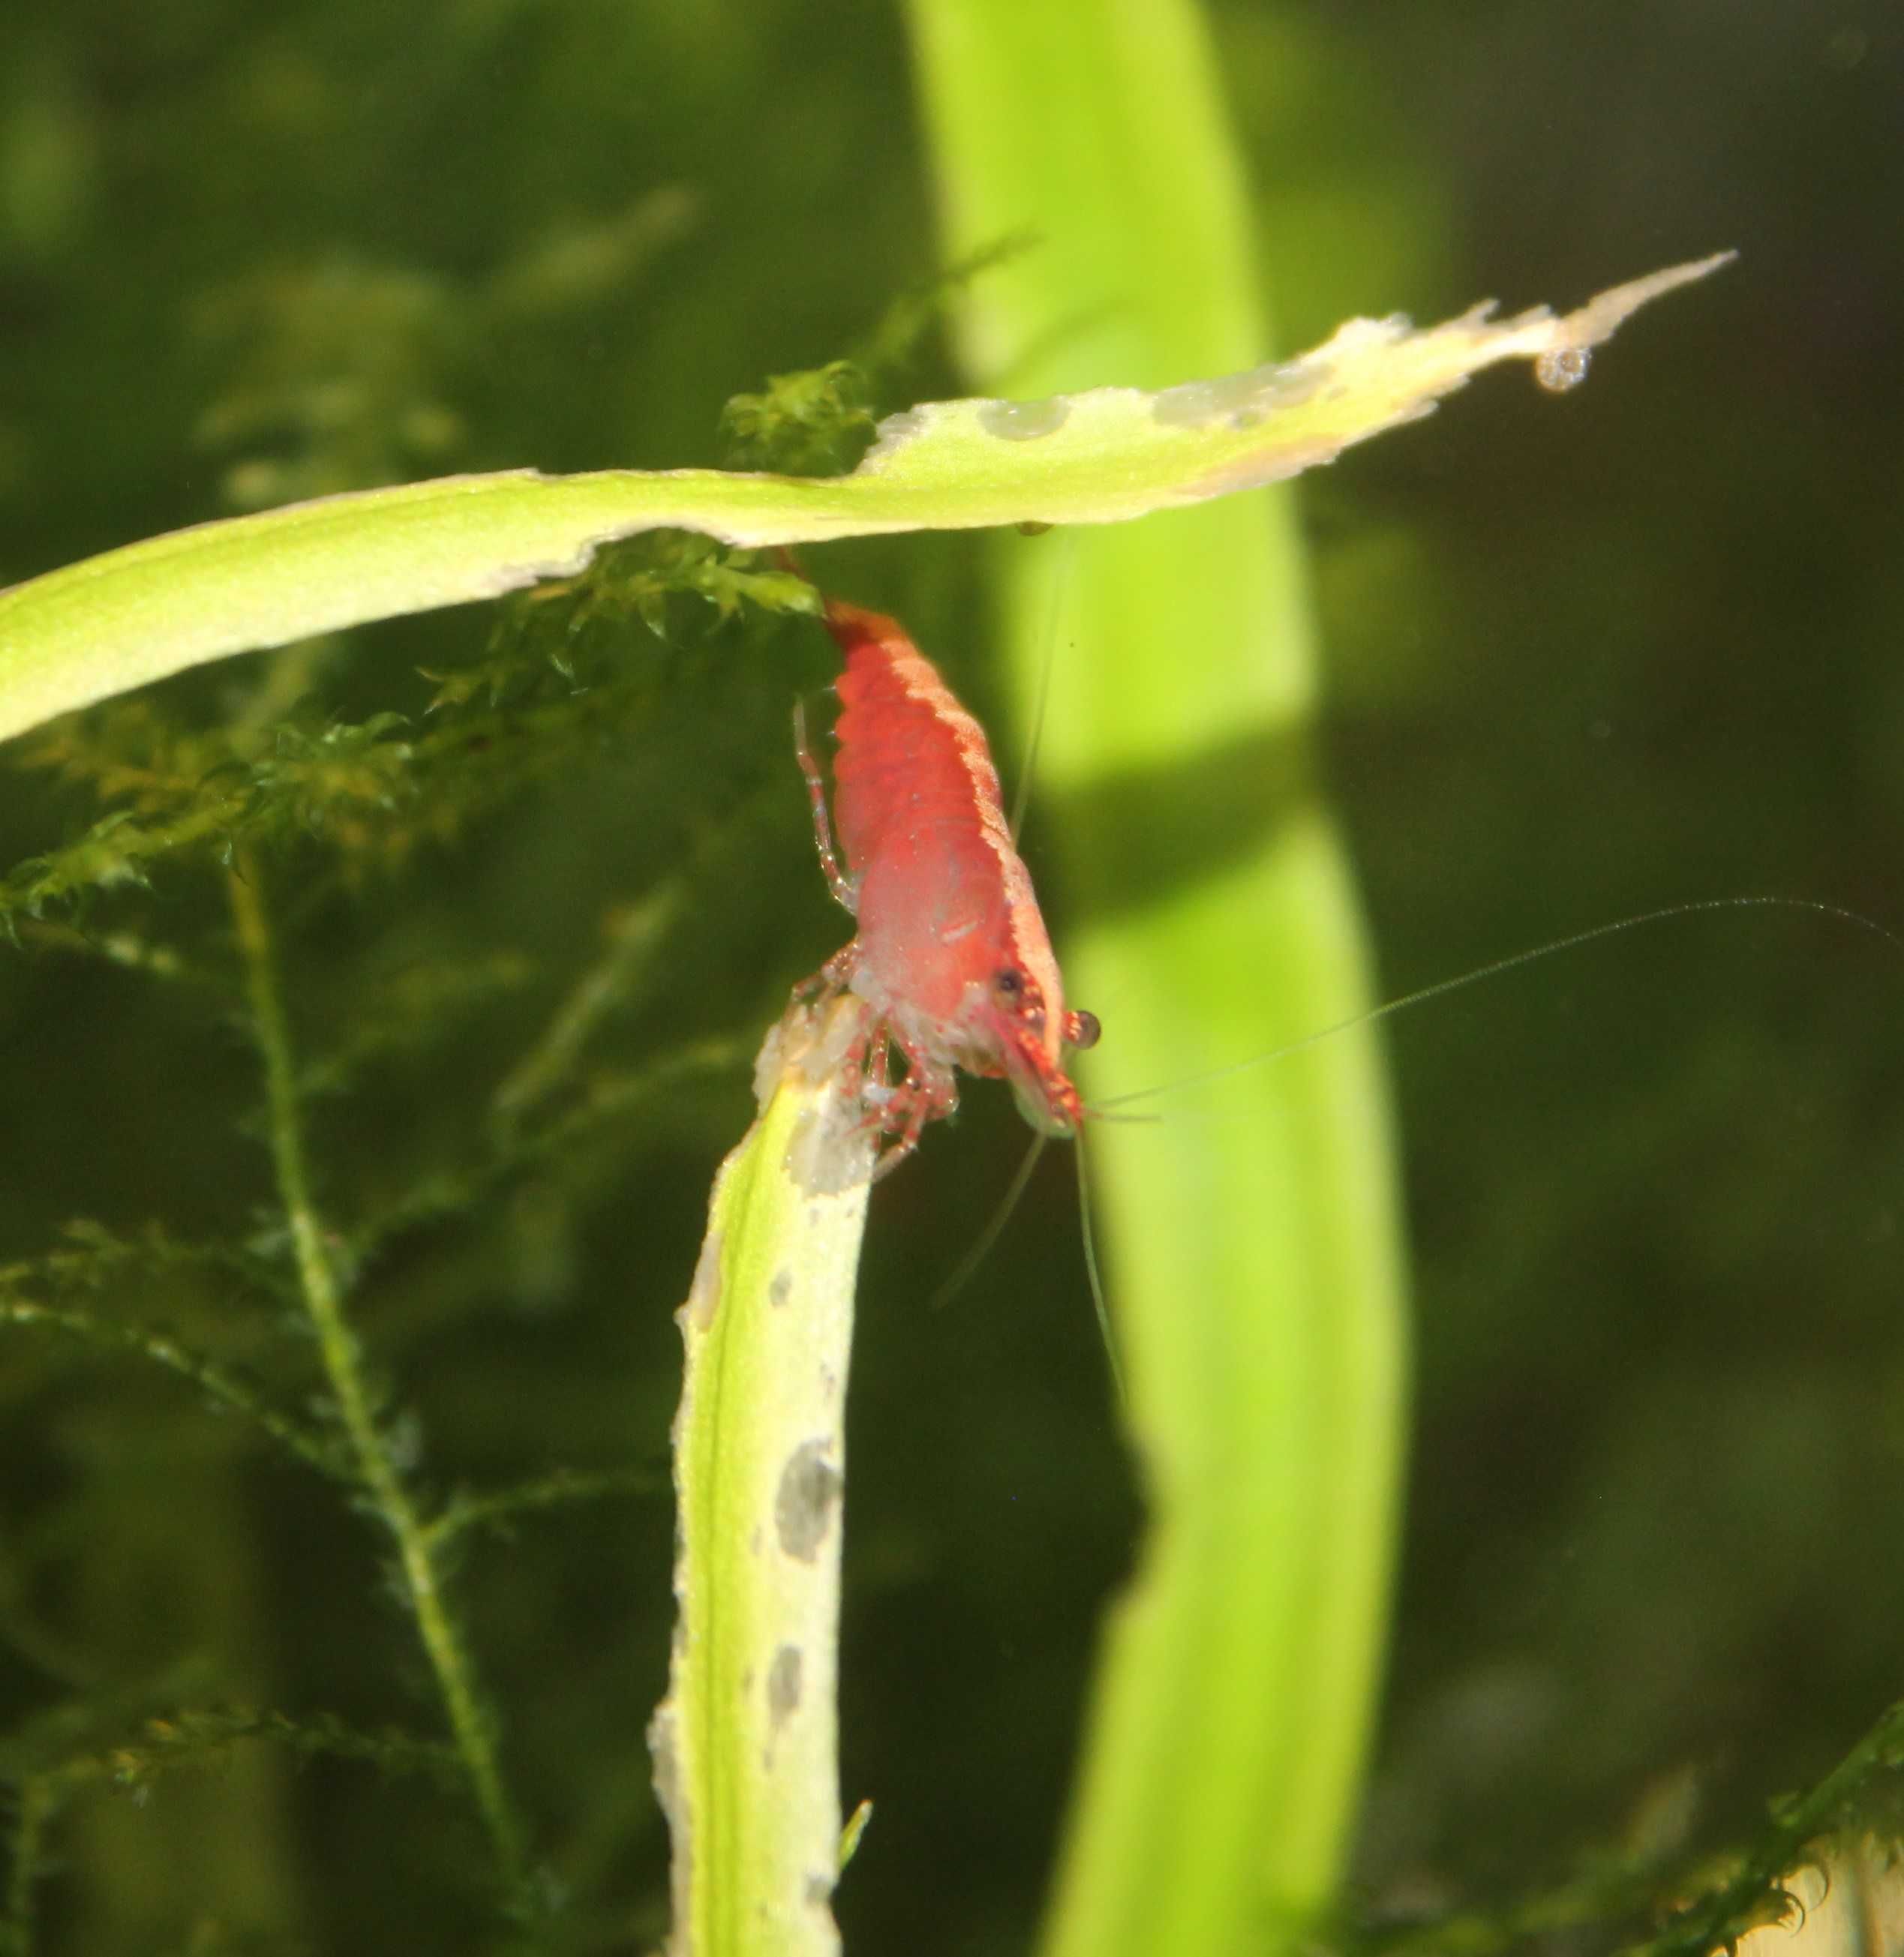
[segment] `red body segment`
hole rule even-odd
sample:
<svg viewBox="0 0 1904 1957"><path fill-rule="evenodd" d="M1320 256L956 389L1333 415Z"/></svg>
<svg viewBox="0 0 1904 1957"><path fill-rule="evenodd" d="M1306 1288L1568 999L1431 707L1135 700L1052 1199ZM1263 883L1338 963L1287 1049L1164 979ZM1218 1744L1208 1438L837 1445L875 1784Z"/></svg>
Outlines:
<svg viewBox="0 0 1904 1957"><path fill-rule="evenodd" d="M822 987L851 989L868 1007L863 1064L880 1080L888 1039L905 1052L908 1072L881 1114L883 1124L903 1135L888 1163L913 1146L925 1122L956 1105L954 1070L1009 1079L1026 1118L1046 1132L1074 1133L1083 1118L1079 1096L1064 1067L1064 1049L1096 1039L1096 1022L1064 1008L1061 976L1026 869L1013 844L984 732L893 619L830 600L825 620L846 656L839 693L833 816L846 862L841 896L858 919L856 937L819 975ZM823 790L805 757L824 858L832 868Z"/></svg>

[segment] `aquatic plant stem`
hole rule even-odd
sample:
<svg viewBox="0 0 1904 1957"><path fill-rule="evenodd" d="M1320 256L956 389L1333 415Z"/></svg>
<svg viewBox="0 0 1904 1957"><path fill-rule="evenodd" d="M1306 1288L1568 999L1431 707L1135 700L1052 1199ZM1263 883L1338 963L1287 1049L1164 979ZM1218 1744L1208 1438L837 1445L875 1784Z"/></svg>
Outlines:
<svg viewBox="0 0 1904 1957"><path fill-rule="evenodd" d="M1855 1832L1861 1820L1880 1812L1874 1801L1861 1817L1858 1804L1878 1775L1894 1775L1904 1757L1904 1700L1888 1707L1834 1768L1806 1793L1772 1802L1769 1822L1734 1873L1712 1892L1686 1904L1657 1935L1627 1947L1621 1957L1698 1957L1706 1951L1735 1948L1745 1933L1765 1923L1787 1918L1782 1885L1836 1830Z"/></svg>
<svg viewBox="0 0 1904 1957"><path fill-rule="evenodd" d="M482 1701L474 1671L444 1601L441 1572L428 1526L404 1484L379 1414L362 1346L349 1320L310 1188L288 1025L275 970L270 925L258 865L241 853L231 867L227 883L256 1041L264 1070L269 1142L277 1184L291 1234L302 1302L317 1333L320 1355L363 1491L395 1542L404 1592L439 1692L451 1736L509 1895L519 1898L526 1883L526 1859L522 1831L503 1786L492 1724Z"/></svg>

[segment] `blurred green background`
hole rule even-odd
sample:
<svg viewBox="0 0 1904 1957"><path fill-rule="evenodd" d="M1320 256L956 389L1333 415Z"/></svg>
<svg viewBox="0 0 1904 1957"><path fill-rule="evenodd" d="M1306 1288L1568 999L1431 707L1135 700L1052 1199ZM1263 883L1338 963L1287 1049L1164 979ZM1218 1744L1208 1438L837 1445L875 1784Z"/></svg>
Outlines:
<svg viewBox="0 0 1904 1957"><path fill-rule="evenodd" d="M1898 315L1904 30L1893 9L1697 1L1214 11L1239 127L1260 185L1262 254L1283 351L1343 316L1573 302L1609 283L1725 245L1739 266L1635 324L1563 402L1516 375L1303 485L1330 690L1326 757L1364 875L1386 991L1398 992L1580 927L1691 897L1767 891L1848 904L1897 926L1904 820ZM1417 1259L1419 1403L1391 1687L1359 1846L1358 1906L1378 1916L1511 1891L1671 1810L1719 1839L1827 1769L1904 1681L1904 951L1821 918L1761 910L1669 923L1568 955L1404 1015L1391 1028ZM0 583L131 539L287 495L533 463L569 469L720 460L721 403L850 348L900 289L932 270L931 196L897 16L878 5L0 7ZM839 1900L848 1943L965 1954L1026 1946L1048 1873L1099 1611L1124 1567L1138 1520L1090 1328L1067 1164L1052 1160L982 1279L948 1310L923 1300L987 1216L1017 1158L1023 1128L1001 1091L881 1189L866 1252L843 1663L845 1795L879 1812ZM374 846L324 836L283 853L277 873L299 1035L312 1060L397 1022L406 987L429 1035L360 1067L318 1105L314 1143L327 1206L356 1215L466 1157L486 1099L596 954L604 918L666 877L687 879L682 917L598 1063L632 1068L704 1034L752 1036L844 922L812 861L788 710L828 669L817 634L718 628L684 609L672 648L626 626L627 656L654 673L653 698L438 836L425 808L401 811ZM386 1604L378 1544L311 1478L138 1368L9 1333L0 1352L0 1763L45 1758L49 1709L250 1704L429 1728L410 1633ZM372 1264L359 1316L439 1490L566 1465L663 1463L683 1295L718 1157L750 1108L743 1069L672 1092L473 1213L406 1233ZM46 1948L467 1949L484 1925L479 1845L459 1803L348 1764L236 1750L216 1771L97 1795L63 1823ZM133 1235L157 1220L174 1238L238 1238L269 1224L270 1190L253 1121L255 1068L219 988L160 982L42 936L0 956L0 1265L49 1249L70 1219ZM640 1730L663 1686L671 1518L664 1498L577 1506L471 1542L460 1574L467 1623L577 1949L625 1947L665 1921L662 1833ZM930 539L827 556L837 589L900 612L983 713L992 682L969 540ZM99 1309L188 1333L290 1394L309 1355L283 1311L199 1269L133 1268ZM315 669L327 710L417 713L495 623L464 612L356 634ZM163 868L153 891L109 895L87 914L219 969L226 930L214 866ZM96 812L85 796L17 767L0 770L0 861L49 849ZM232 711L263 669L187 676L166 704L187 721ZM923 356L884 405L959 390L943 361Z"/></svg>

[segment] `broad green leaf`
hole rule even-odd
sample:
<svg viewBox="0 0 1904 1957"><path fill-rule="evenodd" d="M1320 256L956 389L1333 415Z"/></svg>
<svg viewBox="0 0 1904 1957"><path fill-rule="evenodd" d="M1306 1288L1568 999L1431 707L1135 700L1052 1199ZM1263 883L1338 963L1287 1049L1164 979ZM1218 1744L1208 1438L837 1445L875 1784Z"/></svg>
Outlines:
<svg viewBox="0 0 1904 1957"><path fill-rule="evenodd" d="M1170 512L1069 551L1002 542L1003 638L1020 703L1030 707L1054 644L1089 662L1058 672L1040 761L1047 796L1071 812L1048 846L1070 880L1074 922L1061 941L1068 996L1103 1015L1105 1040L1084 1065L1093 1102L1231 1063L1353 1016L1368 1003L1368 959L1352 878L1308 751L1317 681L1302 551L1286 496L1183 510L1218 491L1276 482L1419 414L1481 365L1523 357L1557 390L1582 378L1588 351L1650 298L1711 272L1714 258L1619 286L1562 319L1542 309L1496 324L1485 305L1420 334L1401 319L1353 321L1301 359L1150 394L1064 392L1110 374L1150 384L1259 358L1267 343L1251 201L1201 11L1186 0L913 0L910 9L949 258L1001 232L1026 227L1048 242L972 286L960 324L974 380L1068 400L1067 411L1013 410L1046 441L1096 438L1099 467L1121 466L1121 513ZM1134 1957L1292 1948L1333 1895L1380 1683L1406 1415L1404 1286L1384 1090L1367 1031L1148 1109L1158 1126L1090 1125L1085 1133L1149 1524L1136 1575L1109 1614L1044 1948L1048 1957ZM922 416L921 427L999 425L999 410L967 405Z"/></svg>

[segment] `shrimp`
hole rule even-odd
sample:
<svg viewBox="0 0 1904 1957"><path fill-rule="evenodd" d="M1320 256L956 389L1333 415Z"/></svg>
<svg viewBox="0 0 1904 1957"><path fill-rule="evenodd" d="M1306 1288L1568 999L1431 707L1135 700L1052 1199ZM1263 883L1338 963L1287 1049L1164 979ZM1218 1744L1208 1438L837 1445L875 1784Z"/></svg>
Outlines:
<svg viewBox="0 0 1904 1957"><path fill-rule="evenodd" d="M1075 1136L1086 1117L1079 1092L1064 1069L1067 1051L1094 1045L1100 1029L1093 1015L1065 1007L1061 975L1032 885L1004 815L999 781L983 732L894 619L829 599L823 618L843 653L832 817L821 773L796 712L796 751L808 785L821 863L834 897L856 918L856 936L794 994L827 1001L849 992L862 1002L861 1020L847 1057L849 1087L865 1095L871 1125L898 1139L882 1152L875 1173L884 1175L916 1149L925 1125L957 1108L957 1072L1008 1080L1025 1118L1043 1135ZM889 1047L904 1054L904 1079L887 1084ZM836 821L845 866L833 842Z"/></svg>

